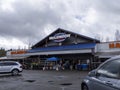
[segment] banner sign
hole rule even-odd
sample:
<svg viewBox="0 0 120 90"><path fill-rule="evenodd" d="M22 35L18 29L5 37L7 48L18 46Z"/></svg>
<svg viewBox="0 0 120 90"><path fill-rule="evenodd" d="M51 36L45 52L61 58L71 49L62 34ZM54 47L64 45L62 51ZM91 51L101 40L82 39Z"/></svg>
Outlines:
<svg viewBox="0 0 120 90"><path fill-rule="evenodd" d="M58 34L53 35L55 36L49 37L49 40L54 40L54 42L61 42L65 40L66 38L70 37L70 34L60 33L56 33Z"/></svg>

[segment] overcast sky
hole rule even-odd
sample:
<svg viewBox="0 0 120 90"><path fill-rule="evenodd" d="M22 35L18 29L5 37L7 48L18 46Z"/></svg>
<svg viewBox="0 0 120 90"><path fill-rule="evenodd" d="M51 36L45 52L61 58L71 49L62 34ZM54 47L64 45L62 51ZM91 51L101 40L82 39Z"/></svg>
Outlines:
<svg viewBox="0 0 120 90"><path fill-rule="evenodd" d="M36 43L58 28L62 28L68 30L94 38L98 38L98 36L102 37L104 41L105 41L108 36L110 40L114 40L114 34L116 30L120 30L120 0L0 0L0 47L7 48L5 49L23 48L27 48L29 43L31 44L31 45Z"/></svg>

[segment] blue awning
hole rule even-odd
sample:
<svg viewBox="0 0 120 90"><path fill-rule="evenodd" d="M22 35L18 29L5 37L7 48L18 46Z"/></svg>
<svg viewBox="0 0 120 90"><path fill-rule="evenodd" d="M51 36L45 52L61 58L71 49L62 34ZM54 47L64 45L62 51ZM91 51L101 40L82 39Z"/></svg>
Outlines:
<svg viewBox="0 0 120 90"><path fill-rule="evenodd" d="M52 58L47 58L46 62L47 61L56 61L61 60L59 58L55 57L50 57Z"/></svg>
<svg viewBox="0 0 120 90"><path fill-rule="evenodd" d="M77 44L71 45L59 46L49 47L37 48L26 51L29 53L41 52L52 51L57 51L70 50L77 50L86 49L90 49L95 48L96 43L90 43L86 44Z"/></svg>

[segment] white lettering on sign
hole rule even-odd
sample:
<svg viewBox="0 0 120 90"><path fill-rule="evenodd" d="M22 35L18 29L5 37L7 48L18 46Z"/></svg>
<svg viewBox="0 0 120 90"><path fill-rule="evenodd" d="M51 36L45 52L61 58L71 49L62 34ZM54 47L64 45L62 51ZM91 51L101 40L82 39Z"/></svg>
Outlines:
<svg viewBox="0 0 120 90"><path fill-rule="evenodd" d="M54 36L50 37L49 36L49 40L54 40L56 42L61 42L65 40L66 38L70 37L70 34L60 33L56 34Z"/></svg>

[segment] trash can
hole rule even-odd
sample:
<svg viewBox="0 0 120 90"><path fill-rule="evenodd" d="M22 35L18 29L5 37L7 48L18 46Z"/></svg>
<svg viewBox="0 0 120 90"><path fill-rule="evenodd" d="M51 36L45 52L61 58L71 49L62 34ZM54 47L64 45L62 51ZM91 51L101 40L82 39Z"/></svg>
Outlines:
<svg viewBox="0 0 120 90"><path fill-rule="evenodd" d="M81 66L82 70L88 70L88 65L86 64L82 64Z"/></svg>

